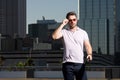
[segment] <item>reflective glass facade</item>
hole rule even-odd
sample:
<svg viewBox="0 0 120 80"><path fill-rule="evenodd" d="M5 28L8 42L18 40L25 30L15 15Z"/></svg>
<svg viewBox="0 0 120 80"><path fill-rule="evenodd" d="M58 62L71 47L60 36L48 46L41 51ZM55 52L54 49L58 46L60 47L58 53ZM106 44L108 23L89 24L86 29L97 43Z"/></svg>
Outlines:
<svg viewBox="0 0 120 80"><path fill-rule="evenodd" d="M7 36L13 37L17 35L22 38L24 38L26 35L26 0L0 0L0 34L5 35L9 35Z"/></svg>
<svg viewBox="0 0 120 80"><path fill-rule="evenodd" d="M80 10L78 11L80 12L79 15L79 22L78 24L79 26L87 31L93 48L93 51L96 51L97 53L108 54L113 55L116 49L115 42L118 42L116 41L115 40L115 31L116 33L115 29L119 26L116 25L117 18L115 17L117 16L116 13L118 13L117 8L116 10L116 6L118 7L120 3L120 2L119 0L80 0L79 7ZM119 3L115 3L118 1ZM117 37L116 40L118 39ZM118 15L120 15L119 13Z"/></svg>

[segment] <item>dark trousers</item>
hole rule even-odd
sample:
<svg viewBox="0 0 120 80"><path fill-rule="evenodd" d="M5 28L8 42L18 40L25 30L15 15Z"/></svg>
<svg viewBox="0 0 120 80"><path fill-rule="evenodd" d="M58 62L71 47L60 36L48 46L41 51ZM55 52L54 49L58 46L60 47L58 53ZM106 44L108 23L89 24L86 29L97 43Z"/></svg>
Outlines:
<svg viewBox="0 0 120 80"><path fill-rule="evenodd" d="M75 77L76 79L77 80L87 80L87 76L85 70L85 65L81 63L74 63L66 62L68 63L63 63L62 68L62 69L64 80L74 80Z"/></svg>

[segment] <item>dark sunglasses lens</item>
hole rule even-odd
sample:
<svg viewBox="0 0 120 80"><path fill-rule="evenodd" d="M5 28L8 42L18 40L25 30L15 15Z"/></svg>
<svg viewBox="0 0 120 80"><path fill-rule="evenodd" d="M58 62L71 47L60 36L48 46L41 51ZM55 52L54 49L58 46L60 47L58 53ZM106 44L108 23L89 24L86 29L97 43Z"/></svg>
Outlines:
<svg viewBox="0 0 120 80"><path fill-rule="evenodd" d="M72 21L76 21L76 19L70 19L69 21L71 22Z"/></svg>

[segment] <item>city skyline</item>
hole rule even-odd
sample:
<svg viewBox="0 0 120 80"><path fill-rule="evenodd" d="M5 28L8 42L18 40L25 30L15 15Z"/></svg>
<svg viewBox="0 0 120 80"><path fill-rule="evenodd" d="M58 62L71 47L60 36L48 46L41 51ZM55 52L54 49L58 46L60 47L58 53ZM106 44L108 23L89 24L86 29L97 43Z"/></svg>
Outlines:
<svg viewBox="0 0 120 80"><path fill-rule="evenodd" d="M27 19L26 17L27 21L27 25L26 25L28 28L28 24L35 23L36 23L36 20L42 20L43 15L45 18L46 19L54 19L58 22L62 21L65 17L67 12L72 11L76 11L74 12L78 13L78 0L69 0L71 1L63 0L58 0L60 1L54 0L50 0L52 1L46 0L27 0Z"/></svg>
<svg viewBox="0 0 120 80"><path fill-rule="evenodd" d="M45 0L43 2L39 0L41 4L35 0L32 2L30 2L29 7L26 7L28 3L26 5L26 0L1 0L1 4L0 8L1 14L0 16L1 20L1 28L0 30L4 32L1 39L0 46L0 50L4 52L20 51L24 51L39 50L63 50L63 45L61 45L61 42L54 42L52 38L51 39L51 35L55 29L59 24L65 17L67 12L71 11L75 11L78 15L78 19L80 16L80 19L78 20L78 24L80 28L82 28L86 30L90 38L89 38L91 42L93 49L93 53L98 54L98 57L103 54L106 55L112 55L116 57L119 57L119 51L120 53L119 46L120 42L119 41L120 37L119 32L120 34L119 21L120 21L118 17L120 16L119 13L118 8L120 3L119 0L115 0L118 1L117 4L114 4L114 0L109 0L111 1L105 0L78 0L80 4L78 8L78 3L76 6L73 0L68 2L60 1L61 2L51 1L50 2ZM29 26L29 34L26 35L26 25L28 28L28 24L30 24ZM119 62L118 58L114 59L116 60L116 65L118 65L117 62ZM113 60L110 59L110 65ZM30 23L25 22L29 22L25 20L30 20ZM63 3L64 2L64 6L59 3ZM74 8L73 6L71 7L72 4L74 4ZM50 22L51 19L54 22ZM80 14L78 14L79 12L80 10ZM116 30L113 29L116 28ZM96 59L99 60L99 58ZM115 55L117 54L118 56Z"/></svg>

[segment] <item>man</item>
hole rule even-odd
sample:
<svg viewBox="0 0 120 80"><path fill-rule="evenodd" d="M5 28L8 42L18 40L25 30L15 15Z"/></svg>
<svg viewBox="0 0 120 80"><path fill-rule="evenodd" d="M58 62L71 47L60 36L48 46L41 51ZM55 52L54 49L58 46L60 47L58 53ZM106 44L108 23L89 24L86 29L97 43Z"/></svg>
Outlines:
<svg viewBox="0 0 120 80"><path fill-rule="evenodd" d="M64 48L63 63L62 68L64 79L65 80L74 80L74 76L76 79L77 80L87 80L87 78L84 66L84 46L87 52L87 59L92 60L92 48L90 43L89 40L87 32L77 26L77 17L76 13L72 12L68 12L70 13L67 13L66 17L57 29L53 32L52 37L54 40L57 39L62 39ZM66 26L68 28L63 28Z"/></svg>

